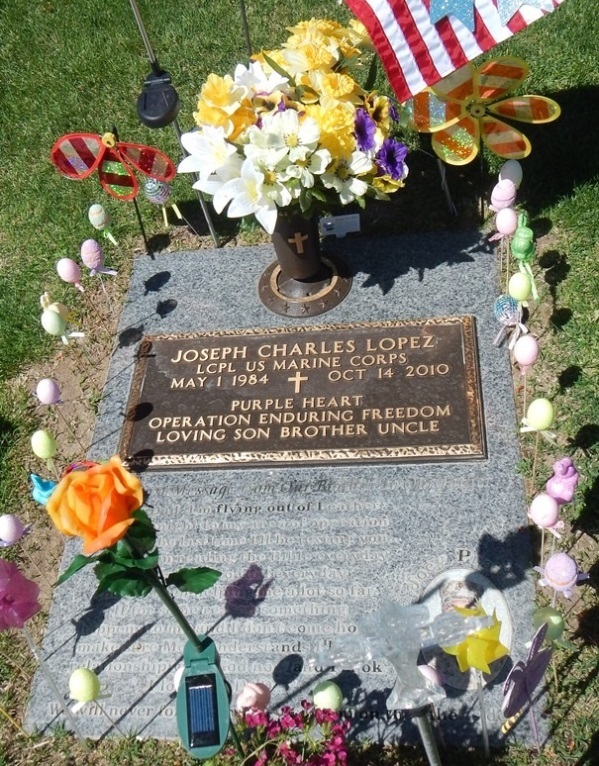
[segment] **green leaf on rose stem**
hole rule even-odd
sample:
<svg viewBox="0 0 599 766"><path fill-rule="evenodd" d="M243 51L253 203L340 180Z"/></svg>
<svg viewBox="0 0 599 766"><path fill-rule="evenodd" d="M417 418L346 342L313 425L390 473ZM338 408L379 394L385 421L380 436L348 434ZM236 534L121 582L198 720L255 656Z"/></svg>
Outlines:
<svg viewBox="0 0 599 766"><path fill-rule="evenodd" d="M99 579L96 595L106 591L120 596L131 597L144 597L152 590L152 586L148 581L146 573L138 569L121 569L108 574Z"/></svg>
<svg viewBox="0 0 599 766"><path fill-rule="evenodd" d="M122 548L117 545L112 557L112 562L128 568L138 568L146 570L157 568L159 561L159 552L157 548L153 551L142 557L133 556L125 544Z"/></svg>
<svg viewBox="0 0 599 766"><path fill-rule="evenodd" d="M93 556L85 556L82 554L78 554L64 572L59 577L56 582L56 585L60 585L69 579L74 574L88 565L97 561L99 557Z"/></svg>
<svg viewBox="0 0 599 766"><path fill-rule="evenodd" d="M138 509L131 515L136 521L129 528L125 537L131 544L134 550L143 553L148 553L154 549L157 535L156 530L151 520L146 512L142 509Z"/></svg>
<svg viewBox="0 0 599 766"><path fill-rule="evenodd" d="M183 592L189 592L199 594L213 586L221 576L221 572L205 567L199 567L197 568L184 568L169 575L165 581L167 586L173 585Z"/></svg>

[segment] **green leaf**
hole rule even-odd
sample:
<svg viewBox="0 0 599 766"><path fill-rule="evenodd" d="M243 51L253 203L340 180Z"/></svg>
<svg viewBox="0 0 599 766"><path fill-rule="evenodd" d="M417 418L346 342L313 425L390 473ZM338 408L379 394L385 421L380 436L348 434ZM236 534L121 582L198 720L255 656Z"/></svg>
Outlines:
<svg viewBox="0 0 599 766"><path fill-rule="evenodd" d="M152 586L148 581L146 573L142 570L128 569L120 569L104 576L100 579L96 593L98 594L107 591L120 596L131 597L144 597L152 590Z"/></svg>
<svg viewBox="0 0 599 766"><path fill-rule="evenodd" d="M97 557L93 556L85 556L82 554L78 554L64 572L59 577L56 582L56 585L60 585L69 579L74 574L88 565L97 561Z"/></svg>
<svg viewBox="0 0 599 766"><path fill-rule="evenodd" d="M312 203L312 195L311 191L304 188L301 193L299 198L300 208L303 214L309 210Z"/></svg>
<svg viewBox="0 0 599 766"><path fill-rule="evenodd" d="M167 586L173 585L183 592L189 592L199 594L213 586L221 576L221 572L205 567L199 567L197 568L184 568L169 575L166 580Z"/></svg>
<svg viewBox="0 0 599 766"><path fill-rule="evenodd" d="M356 196L354 201L358 204L358 206L364 209L366 205L365 199L364 198L360 196Z"/></svg>
<svg viewBox="0 0 599 766"><path fill-rule="evenodd" d="M327 196L324 191L315 187L314 187L310 190L312 195L315 199L316 199L323 202L328 202L328 200Z"/></svg>
<svg viewBox="0 0 599 766"><path fill-rule="evenodd" d="M136 521L127 531L125 538L136 552L143 554L148 553L153 550L156 544L156 530L151 520L147 514L143 509L138 509L132 515Z"/></svg>
<svg viewBox="0 0 599 766"><path fill-rule="evenodd" d="M267 54L263 53L263 57L268 66L273 69L276 73L283 77L288 79L290 84L295 88L295 82L293 77L281 67L270 57Z"/></svg>
<svg viewBox="0 0 599 766"><path fill-rule="evenodd" d="M375 55L373 55L370 65L366 80L364 86L364 90L368 91L372 90L376 80L378 68L378 57Z"/></svg>

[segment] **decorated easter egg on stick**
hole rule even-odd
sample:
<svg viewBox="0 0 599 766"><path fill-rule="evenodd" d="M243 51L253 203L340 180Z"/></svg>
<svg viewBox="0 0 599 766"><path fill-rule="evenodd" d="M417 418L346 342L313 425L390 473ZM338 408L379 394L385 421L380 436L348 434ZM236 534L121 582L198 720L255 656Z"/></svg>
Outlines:
<svg viewBox="0 0 599 766"><path fill-rule="evenodd" d="M32 450L36 456L42 459L51 459L56 454L57 448L56 442L54 436L49 431L42 429L35 431L31 438L31 444Z"/></svg>
<svg viewBox="0 0 599 766"><path fill-rule="evenodd" d="M86 668L79 668L71 673L69 680L69 693L71 698L79 702L88 702L96 700L100 694L100 682L98 677L93 670Z"/></svg>
<svg viewBox="0 0 599 766"><path fill-rule="evenodd" d="M154 178L148 178L144 184L144 194L150 203L161 206L165 225L168 226L168 219L165 207L171 196L172 191L170 185L164 181L160 181ZM171 202L171 206L180 221L183 217L177 205Z"/></svg>
<svg viewBox="0 0 599 766"><path fill-rule="evenodd" d="M512 181L517 189L520 187L523 176L523 171L521 163L517 160L512 159L505 162L500 169L499 176L500 181L503 180L508 180Z"/></svg>
<svg viewBox="0 0 599 766"><path fill-rule="evenodd" d="M56 404L60 401L61 391L57 383L52 379L46 378L39 381L36 388L36 395L40 402L45 405L52 405Z"/></svg>
<svg viewBox="0 0 599 766"><path fill-rule="evenodd" d="M514 347L513 353L515 361L519 364L521 373L525 376L537 360L539 353L539 348L538 341L532 335L528 334L519 338Z"/></svg>
<svg viewBox="0 0 599 766"><path fill-rule="evenodd" d="M19 541L29 530L15 514L4 514L0 516L0 548L12 545Z"/></svg>
<svg viewBox="0 0 599 766"><path fill-rule="evenodd" d="M530 296L532 287L530 279L526 273L521 272L517 272L511 276L508 285L508 292L511 297L520 302L526 301Z"/></svg>
<svg viewBox="0 0 599 766"><path fill-rule="evenodd" d="M41 323L45 331L51 335L64 337L66 332L66 319L57 312L47 308L42 314L41 319Z"/></svg>
<svg viewBox="0 0 599 766"><path fill-rule="evenodd" d="M312 694L314 706L320 709L326 709L335 711L339 711L343 703L343 694L338 685L331 681L321 681L315 686Z"/></svg>
<svg viewBox="0 0 599 766"><path fill-rule="evenodd" d="M510 208L514 204L516 197L516 187L512 180L508 179L504 179L499 181L492 191L490 209L497 212L505 208Z"/></svg>
<svg viewBox="0 0 599 766"><path fill-rule="evenodd" d="M564 617L559 611L552 607L544 607L535 611L533 615L533 625L536 630L543 624L547 625L546 639L550 641L559 641L566 627Z"/></svg>
<svg viewBox="0 0 599 766"><path fill-rule="evenodd" d="M116 246L117 242L110 230L111 216L101 204L94 204L90 206L88 213L88 217L91 224L98 230L103 232L104 236L110 240Z"/></svg>
<svg viewBox="0 0 599 766"><path fill-rule="evenodd" d="M567 599L572 596L574 586L580 582L589 578L588 573L581 573L574 558L565 552L558 552L549 557L544 568L537 566L533 568L543 576L539 581L540 586L548 586L554 590L554 602L557 593L562 593Z"/></svg>
<svg viewBox="0 0 599 766"><path fill-rule="evenodd" d="M518 224L518 218L516 213L512 208L508 207L498 211L495 220L495 225L500 236L512 236L516 231Z"/></svg>
<svg viewBox="0 0 599 766"><path fill-rule="evenodd" d="M76 262L69 258L61 258L56 265L56 269L59 276L65 282L72 284L83 293L84 289L80 282L81 276L81 271L79 266Z"/></svg>
<svg viewBox="0 0 599 766"><path fill-rule="evenodd" d="M547 398L537 398L531 402L528 408L526 417L527 423L531 430L538 431L545 431L550 427L554 419L554 409L552 404Z"/></svg>
<svg viewBox="0 0 599 766"><path fill-rule="evenodd" d="M81 244L80 253L82 261L90 270L90 275L102 274L116 275L116 271L110 269L106 269L104 265L105 261L104 253L102 248L96 240L92 239L87 239Z"/></svg>

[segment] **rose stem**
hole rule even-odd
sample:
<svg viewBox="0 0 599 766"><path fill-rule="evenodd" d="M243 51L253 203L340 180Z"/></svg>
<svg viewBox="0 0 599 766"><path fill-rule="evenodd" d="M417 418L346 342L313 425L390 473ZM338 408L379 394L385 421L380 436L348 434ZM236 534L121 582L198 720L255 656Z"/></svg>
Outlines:
<svg viewBox="0 0 599 766"><path fill-rule="evenodd" d="M66 718L70 724L83 749L87 752L91 751L85 739L79 729L73 715L65 703L58 687L55 682L49 669L42 657L41 653L38 652L34 642L26 626L24 624L23 632L29 647L33 655L43 672L54 693L56 698L60 705Z"/></svg>

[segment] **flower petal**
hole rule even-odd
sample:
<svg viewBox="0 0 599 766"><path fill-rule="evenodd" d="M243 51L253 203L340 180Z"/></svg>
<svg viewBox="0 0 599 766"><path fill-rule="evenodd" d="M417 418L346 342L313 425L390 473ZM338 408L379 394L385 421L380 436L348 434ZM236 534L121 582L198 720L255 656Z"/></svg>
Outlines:
<svg viewBox="0 0 599 766"><path fill-rule="evenodd" d="M474 65L468 64L451 73L445 77L432 88L433 93L437 95L443 101L447 100L463 104L468 102L474 97L474 83L473 79L475 72Z"/></svg>
<svg viewBox="0 0 599 766"><path fill-rule="evenodd" d="M432 133L448 127L458 122L465 113L464 108L461 104L449 101L444 101L431 91L424 91L408 101L406 105L410 127L420 132Z"/></svg>

